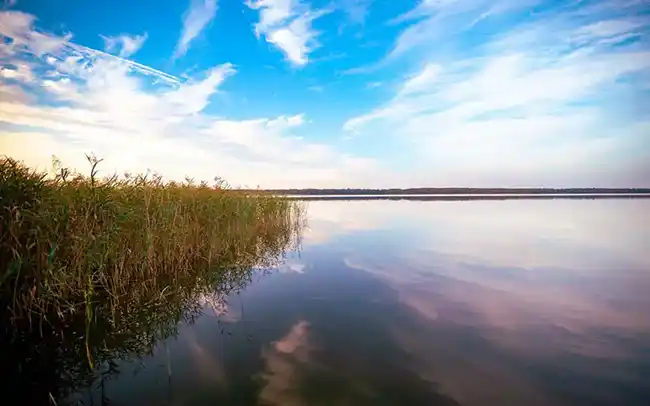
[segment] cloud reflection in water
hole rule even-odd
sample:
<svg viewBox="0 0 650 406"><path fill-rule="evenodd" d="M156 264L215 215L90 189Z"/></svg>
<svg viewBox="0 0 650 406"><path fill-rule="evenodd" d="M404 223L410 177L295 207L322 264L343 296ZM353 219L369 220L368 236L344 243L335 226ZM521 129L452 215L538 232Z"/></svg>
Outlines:
<svg viewBox="0 0 650 406"><path fill-rule="evenodd" d="M400 301L422 317L421 325L393 327L395 340L419 356L418 371L462 403L483 404L490 399L503 402L505 392L511 404L556 404L542 388L547 385L558 391L579 391L581 385L600 382L643 387L639 369L650 367L650 363L639 359L639 354L650 349L650 257L647 245L650 222L648 202L641 200L551 200L542 201L394 202L310 202L311 225L318 240L306 243L341 251L347 268L365 271L381 279L397 292ZM605 402L610 395L604 387L591 390L593 397ZM464 341L469 337L477 342L471 345Z"/></svg>

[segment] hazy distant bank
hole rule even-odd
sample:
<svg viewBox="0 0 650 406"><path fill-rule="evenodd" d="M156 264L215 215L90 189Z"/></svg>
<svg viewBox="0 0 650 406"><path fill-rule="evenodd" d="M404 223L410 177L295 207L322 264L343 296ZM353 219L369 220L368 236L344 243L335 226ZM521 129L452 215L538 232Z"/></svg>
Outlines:
<svg viewBox="0 0 650 406"><path fill-rule="evenodd" d="M255 191L258 193L278 195L296 199L313 200L330 200L359 199L382 200L461 200L484 199L563 198L639 198L650 197L650 188L522 188L408 188L406 189L268 189Z"/></svg>
<svg viewBox="0 0 650 406"><path fill-rule="evenodd" d="M367 195L350 194L346 195L278 195L283 198L293 200L401 200L424 201L451 201L474 200L500 200L523 199L604 199L608 198L621 199L650 198L650 193L579 193L573 194L563 193L541 194L543 193L531 194L510 194L503 193L499 194L418 194L408 195L404 194L390 195L383 194Z"/></svg>
<svg viewBox="0 0 650 406"><path fill-rule="evenodd" d="M379 189L318 189L314 188L298 189L262 189L261 192L265 192L282 195L456 195L454 194L473 195L512 194L512 195L531 194L650 194L650 188L477 188L449 187L447 188L431 188Z"/></svg>

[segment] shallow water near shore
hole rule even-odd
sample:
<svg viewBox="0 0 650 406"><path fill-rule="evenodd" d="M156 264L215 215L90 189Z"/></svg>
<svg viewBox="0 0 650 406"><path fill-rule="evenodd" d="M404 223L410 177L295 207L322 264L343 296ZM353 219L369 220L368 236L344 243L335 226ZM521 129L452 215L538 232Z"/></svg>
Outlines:
<svg viewBox="0 0 650 406"><path fill-rule="evenodd" d="M145 330L142 335L157 335L148 351L126 352L98 363L95 373L69 395L57 399L58 404L165 405L567 405L650 405L650 216L650 201L645 199L471 201L319 201L307 203L308 228L304 232L300 251L289 252L283 265L254 272L217 286L215 293L196 298L199 307L168 323L177 328L167 334Z"/></svg>

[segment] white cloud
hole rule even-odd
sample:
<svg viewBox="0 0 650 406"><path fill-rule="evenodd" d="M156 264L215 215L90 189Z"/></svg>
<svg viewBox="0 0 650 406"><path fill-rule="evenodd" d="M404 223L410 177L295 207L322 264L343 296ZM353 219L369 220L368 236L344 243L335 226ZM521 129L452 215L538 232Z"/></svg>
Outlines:
<svg viewBox="0 0 650 406"><path fill-rule="evenodd" d="M650 51L634 43L613 47L611 39L640 32L639 19L630 16L612 20L602 15L600 20L592 16L581 25L571 24L571 15L560 19L540 20L504 34L485 44L479 52L464 53L462 49L445 57L435 58L426 55L420 73L406 78L391 100L368 113L348 119L343 128L356 134L383 134L409 140L420 153L415 160L422 162L412 179L420 184L483 186L499 185L524 186L616 185L647 186L641 174L650 172L650 153L633 152L649 144L642 119L638 117L620 122L613 111L635 101L630 95L640 91L630 85L631 81L646 82L650 79ZM440 13L460 12L457 2L436 1L421 5L436 8ZM608 92L624 93L616 101L604 95Z"/></svg>
<svg viewBox="0 0 650 406"><path fill-rule="evenodd" d="M421 0L413 9L392 19L389 23L393 24L405 25L404 29L399 33L391 50L383 60L344 70L344 73L350 75L371 73L386 67L398 59L414 53L428 55L437 55L444 54L458 45L461 34L473 27L483 20L513 11L522 10L535 5L542 0Z"/></svg>
<svg viewBox="0 0 650 406"><path fill-rule="evenodd" d="M54 51L60 49L62 45L70 41L72 36L70 34L60 37L47 35L33 29L33 25L35 21L35 17L29 14L18 11L2 11L0 14L0 32L5 36L13 39L12 43L3 47L3 54L19 51L31 54L40 57L46 54Z"/></svg>
<svg viewBox="0 0 650 406"><path fill-rule="evenodd" d="M316 38L318 33L313 30L311 26L312 21L323 15L327 11L312 11L308 5L302 3L298 0L251 0L246 3L249 8L259 11L259 21L255 26L255 32L257 36L264 36L267 41L280 49L285 55L286 59L296 66L305 66L309 61L309 55L318 45Z"/></svg>
<svg viewBox="0 0 650 406"><path fill-rule="evenodd" d="M59 66L56 67L69 73L74 73L69 71L71 69L80 74L84 73L84 63L89 60L98 59L103 59L124 65L125 67L134 72L152 77L157 81L163 82L169 84L176 85L180 83L180 79L172 75L142 64L117 56L76 44L70 43L66 43L66 51L63 58L62 63L53 62Z"/></svg>
<svg viewBox="0 0 650 406"><path fill-rule="evenodd" d="M368 13L372 0L337 0L336 3L341 10L346 14L349 22L355 24L364 24L367 17Z"/></svg>
<svg viewBox="0 0 650 406"><path fill-rule="evenodd" d="M33 101L33 96L27 93L21 86L14 84L5 84L0 79L0 100L13 100L14 102L25 103Z"/></svg>
<svg viewBox="0 0 650 406"><path fill-rule="evenodd" d="M184 55L187 51L191 42L201 33L216 16L217 8L217 0L191 0L190 6L184 15L183 20L183 29L178 43L174 52L174 59L178 58Z"/></svg>
<svg viewBox="0 0 650 406"><path fill-rule="evenodd" d="M430 47L434 44L439 47L442 43L442 38L451 39L453 35L458 33L474 25L481 20L516 9L521 9L537 4L539 0L445 0L423 0L415 8L394 20L397 23L409 22L411 24L399 35L393 50L390 55L392 58L418 47Z"/></svg>
<svg viewBox="0 0 650 406"><path fill-rule="evenodd" d="M107 52L117 52L120 57L127 58L137 52L143 45L147 38L147 34L145 34L136 36L122 35L115 37L110 37L102 36L105 42L105 47Z"/></svg>
<svg viewBox="0 0 650 406"><path fill-rule="evenodd" d="M34 80L34 75L29 65L25 63L20 62L11 67L6 67L0 66L0 78L11 79L24 82L30 82Z"/></svg>
<svg viewBox="0 0 650 406"><path fill-rule="evenodd" d="M41 168L48 168L53 154L77 169L85 170L84 153L93 152L104 159L102 173L157 171L167 178L182 180L186 174L198 180L211 180L216 175L222 176L232 184L265 187L350 186L372 180L377 172L376 161L343 154L327 145L305 141L298 133L310 124L302 114L234 120L205 113L226 79L237 72L229 62L213 67L183 82L173 76L123 58L72 43L69 38L39 32L36 37L31 15L0 13L0 21L11 21L9 25L0 26L0 34L14 38L8 51L0 79L0 94L13 96L0 99L0 144L2 152ZM46 53L35 52L34 38L45 38L53 45ZM151 87L151 79L159 82Z"/></svg>
<svg viewBox="0 0 650 406"><path fill-rule="evenodd" d="M418 74L407 79L399 95L403 97L416 94L425 91L433 85L435 85L436 80L438 79L438 75L441 69L440 65L432 64L427 64Z"/></svg>
<svg viewBox="0 0 650 406"><path fill-rule="evenodd" d="M49 65L53 65L56 69L48 73L55 74L59 71L66 73L76 74L83 73L89 60L98 59L109 60L120 63L131 70L154 77L159 80L170 83L179 83L178 78L163 72L127 59L73 43L71 34L60 36L41 32L34 27L36 19L33 15L17 11L1 11L0 16L0 34L12 39L11 44L2 43L0 50L0 58L10 58L6 60L15 64L25 65L25 59L29 57L35 57ZM134 44L145 40L146 36L136 36L120 40L124 48L134 52Z"/></svg>
<svg viewBox="0 0 650 406"><path fill-rule="evenodd" d="M576 34L580 35L584 35L588 37L610 37L622 34L626 34L632 32L638 28L643 26L643 22L640 20L637 21L621 19L622 20L613 20L599 21L582 27L576 30Z"/></svg>

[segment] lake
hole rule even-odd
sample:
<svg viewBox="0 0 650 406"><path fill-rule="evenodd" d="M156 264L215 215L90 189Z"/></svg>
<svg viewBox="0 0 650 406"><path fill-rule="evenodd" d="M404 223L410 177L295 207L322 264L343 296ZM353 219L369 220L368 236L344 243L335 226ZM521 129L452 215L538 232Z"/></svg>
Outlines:
<svg viewBox="0 0 650 406"><path fill-rule="evenodd" d="M84 404L139 405L564 405L650 405L650 199L552 200L404 201L314 201L306 203L308 222L299 251L288 253L283 265L270 269L259 269L240 291L200 298L201 312L182 320L176 333L152 346L151 351L138 357L121 356L100 366L102 376L58 404L83 400Z"/></svg>

